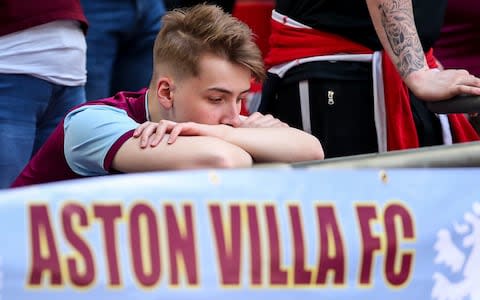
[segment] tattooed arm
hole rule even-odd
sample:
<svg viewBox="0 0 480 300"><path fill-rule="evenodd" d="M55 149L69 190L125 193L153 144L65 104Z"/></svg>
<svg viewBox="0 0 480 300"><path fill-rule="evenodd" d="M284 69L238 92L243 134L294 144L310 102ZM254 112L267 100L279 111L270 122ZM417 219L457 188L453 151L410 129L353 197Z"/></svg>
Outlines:
<svg viewBox="0 0 480 300"><path fill-rule="evenodd" d="M444 71L432 70L428 68L421 44L414 21L412 4L412 0L366 0L367 5L377 34L384 48L392 60L404 81L414 94L423 99L429 101L445 100L460 94L473 94L480 95L480 79L471 75L465 70L446 70Z"/></svg>

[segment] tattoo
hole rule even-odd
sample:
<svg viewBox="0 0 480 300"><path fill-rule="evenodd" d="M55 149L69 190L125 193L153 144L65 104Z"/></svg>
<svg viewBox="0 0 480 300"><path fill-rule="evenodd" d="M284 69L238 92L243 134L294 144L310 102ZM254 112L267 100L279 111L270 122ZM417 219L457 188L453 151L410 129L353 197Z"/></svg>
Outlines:
<svg viewBox="0 0 480 300"><path fill-rule="evenodd" d="M396 58L395 63L400 74L403 78L425 66L424 58L424 54L415 25L411 4L411 0L387 0L378 6L381 16L381 23L384 29L391 48Z"/></svg>

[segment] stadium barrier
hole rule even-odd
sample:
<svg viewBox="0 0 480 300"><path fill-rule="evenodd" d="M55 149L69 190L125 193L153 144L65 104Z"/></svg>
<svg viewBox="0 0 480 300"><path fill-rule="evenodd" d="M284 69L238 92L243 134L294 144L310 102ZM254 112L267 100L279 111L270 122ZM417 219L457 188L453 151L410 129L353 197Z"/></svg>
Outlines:
<svg viewBox="0 0 480 300"><path fill-rule="evenodd" d="M449 100L432 102L427 102L427 107L432 111L436 113L480 113L480 96L461 95L463 96L458 96L453 98Z"/></svg>
<svg viewBox="0 0 480 300"><path fill-rule="evenodd" d="M290 164L294 168L457 168L461 167L470 168L476 168L480 167L480 142L468 142L470 143L424 147L416 149L394 151L383 153L367 154L336 158L326 159L322 161L313 161Z"/></svg>

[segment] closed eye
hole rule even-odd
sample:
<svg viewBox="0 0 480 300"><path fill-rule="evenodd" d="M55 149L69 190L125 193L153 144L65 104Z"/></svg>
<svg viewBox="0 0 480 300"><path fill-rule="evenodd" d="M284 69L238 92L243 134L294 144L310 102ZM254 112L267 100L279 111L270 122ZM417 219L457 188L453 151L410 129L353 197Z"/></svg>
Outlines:
<svg viewBox="0 0 480 300"><path fill-rule="evenodd" d="M217 97L209 97L209 99L208 97L209 101L214 102L219 102L223 101L223 98Z"/></svg>

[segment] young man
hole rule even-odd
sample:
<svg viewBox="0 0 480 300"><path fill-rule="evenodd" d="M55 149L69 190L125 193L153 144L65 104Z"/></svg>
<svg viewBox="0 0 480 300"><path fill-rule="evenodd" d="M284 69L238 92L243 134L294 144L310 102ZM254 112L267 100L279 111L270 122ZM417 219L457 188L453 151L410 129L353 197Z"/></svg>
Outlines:
<svg viewBox="0 0 480 300"><path fill-rule="evenodd" d="M208 5L199 5L187 10L170 11L163 19L162 29L157 37L154 49L154 73L148 90L137 92L122 92L111 98L90 102L71 111L13 184L17 186L112 173L214 167L248 167L254 162L288 162L323 159L323 151L319 141L311 135L288 126L269 115L255 114L249 117L239 117L241 102L249 90L251 78L262 79L265 73L260 52L251 39L251 32L246 25L226 14L219 7Z"/></svg>

